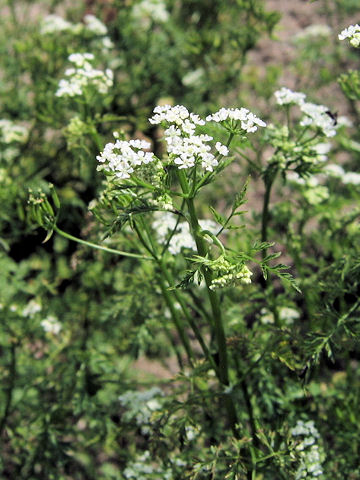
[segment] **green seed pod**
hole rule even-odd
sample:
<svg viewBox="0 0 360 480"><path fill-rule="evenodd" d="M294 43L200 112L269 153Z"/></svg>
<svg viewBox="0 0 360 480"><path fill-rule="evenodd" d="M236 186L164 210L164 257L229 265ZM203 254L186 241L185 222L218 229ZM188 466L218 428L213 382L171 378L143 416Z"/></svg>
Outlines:
<svg viewBox="0 0 360 480"><path fill-rule="evenodd" d="M52 199L55 207L58 209L60 208L61 204L58 196L54 186L55 185L51 184L49 186L51 194Z"/></svg>

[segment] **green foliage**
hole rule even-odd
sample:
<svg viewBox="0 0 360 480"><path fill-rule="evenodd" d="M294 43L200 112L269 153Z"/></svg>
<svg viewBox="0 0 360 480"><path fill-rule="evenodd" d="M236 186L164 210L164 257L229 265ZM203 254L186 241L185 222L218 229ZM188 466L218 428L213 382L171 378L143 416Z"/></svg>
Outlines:
<svg viewBox="0 0 360 480"><path fill-rule="evenodd" d="M0 154L0 365L0 407L1 478L74 480L79 479L160 480L358 478L360 382L359 373L360 250L359 212L359 92L358 49L339 43L334 28L308 28L292 39L296 58L288 65L268 65L261 83L258 64L244 70L249 54L261 38L272 37L281 13L268 11L263 0L206 1L111 1L97 3L86 1L67 8L64 2L8 2L0 22L1 83ZM344 96L337 101L347 108L354 126L330 107L310 103L308 98L322 100L322 87L333 85L337 78ZM329 25L339 25L357 9L355 1L318 1ZM242 97L268 119L266 124L246 109L217 110L234 98ZM307 95L281 90L278 82L290 72ZM174 104L188 105L205 120ZM63 17L45 17L59 10Z"/></svg>

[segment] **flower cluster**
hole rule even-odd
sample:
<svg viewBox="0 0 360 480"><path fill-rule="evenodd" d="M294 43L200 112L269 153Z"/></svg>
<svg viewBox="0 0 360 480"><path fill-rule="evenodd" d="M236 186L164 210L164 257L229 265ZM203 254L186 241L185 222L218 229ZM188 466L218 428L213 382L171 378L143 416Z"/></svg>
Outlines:
<svg viewBox="0 0 360 480"><path fill-rule="evenodd" d="M152 22L161 23L166 22L169 18L169 12L167 11L165 3L161 0L143 0L139 3L135 4L132 10L132 16L141 23L142 27L149 28Z"/></svg>
<svg viewBox="0 0 360 480"><path fill-rule="evenodd" d="M28 129L25 127L17 124L7 119L0 119L0 142L3 143L8 144L16 142L17 143L23 143L27 141L28 135Z"/></svg>
<svg viewBox="0 0 360 480"><path fill-rule="evenodd" d="M30 318L34 318L34 316L42 310L42 309L41 305L35 300L33 299L29 301L25 307L22 312L22 316L25 317Z"/></svg>
<svg viewBox="0 0 360 480"><path fill-rule="evenodd" d="M323 105L318 105L305 101L306 95L301 92L295 92L285 87L283 87L274 93L276 100L279 105L288 105L295 104L299 106L304 116L301 120L300 125L303 126L312 126L318 129L320 129L325 136L330 137L335 136L337 125L329 110L329 108Z"/></svg>
<svg viewBox="0 0 360 480"><path fill-rule="evenodd" d="M159 467L155 466L149 451L145 451L143 454L139 455L131 462L129 462L123 473L124 477L129 480L147 480L150 478L155 478L159 480L173 480L173 475L170 469L163 470Z"/></svg>
<svg viewBox="0 0 360 480"><path fill-rule="evenodd" d="M291 307L284 306L279 308L277 312L279 320L285 325L292 325L295 320L299 319L300 315L299 311ZM273 313L266 308L262 308L260 312L260 322L263 324L275 324L275 317Z"/></svg>
<svg viewBox="0 0 360 480"><path fill-rule="evenodd" d="M70 32L75 30L75 25L65 20L61 17L54 14L52 14L47 16L42 20L40 28L40 33L44 35L69 31Z"/></svg>
<svg viewBox="0 0 360 480"><path fill-rule="evenodd" d="M299 452L300 458L300 464L295 477L298 480L304 478L308 479L319 478L323 474L322 465L322 451L316 443L318 438L320 437L319 433L315 426L313 421L309 421L305 422L301 420L298 420L296 426L291 429L291 435L297 438L302 437L296 447L296 451Z"/></svg>
<svg viewBox="0 0 360 480"><path fill-rule="evenodd" d="M280 105L284 105L293 104L301 105L304 103L306 96L304 93L299 92L295 92L285 87L282 87L282 88L274 93L275 96L278 104Z"/></svg>
<svg viewBox="0 0 360 480"><path fill-rule="evenodd" d="M336 135L336 122L332 117L327 107L323 105L318 105L311 103L303 103L300 107L301 111L305 114L300 123L303 126L313 126L321 130L325 136L330 137Z"/></svg>
<svg viewBox="0 0 360 480"><path fill-rule="evenodd" d="M65 72L66 79L60 79L59 86L55 96L62 97L73 97L83 95L85 89L90 88L99 93L106 94L113 83L113 73L110 69L106 69L105 71L94 69L91 62L94 58L94 55L90 53L74 53L69 56L69 61L74 64L74 67L68 68Z"/></svg>
<svg viewBox="0 0 360 480"><path fill-rule="evenodd" d="M48 315L45 319L41 321L41 325L45 332L48 333L56 335L60 333L62 326L56 317L52 316L53 315Z"/></svg>
<svg viewBox="0 0 360 480"><path fill-rule="evenodd" d="M206 123L197 115L189 112L184 106L179 105L172 107L167 105L163 106L159 106L154 109L154 114L149 120L151 124L161 124L168 127L164 133L165 139L170 160L181 169L191 168L196 164L200 163L203 169L212 172L214 168L218 165L218 160L212 152L209 143L214 138L206 134L195 135L196 125L203 125ZM228 148L217 141L215 147L219 154L223 156L228 155Z"/></svg>
<svg viewBox="0 0 360 480"><path fill-rule="evenodd" d="M360 185L360 174L356 172L347 172L339 165L333 164L329 164L324 168L324 172L333 177L340 178L343 183L346 184Z"/></svg>
<svg viewBox="0 0 360 480"><path fill-rule="evenodd" d="M214 290L230 286L234 286L238 284L246 285L251 283L251 279L252 273L246 265L242 263L238 264L234 264L230 262L221 255L212 265L212 269L217 275L212 281L210 287L211 290Z"/></svg>
<svg viewBox="0 0 360 480"><path fill-rule="evenodd" d="M18 145L26 142L28 138L28 130L25 126L19 125L7 119L0 119L0 159L8 162L13 160L20 152Z"/></svg>
<svg viewBox="0 0 360 480"><path fill-rule="evenodd" d="M94 15L88 14L84 16L84 28L89 31L96 35L101 36L107 35L108 31L106 26L97 18Z"/></svg>
<svg viewBox="0 0 360 480"><path fill-rule="evenodd" d="M191 233L189 225L187 222L177 222L176 216L169 212L154 212L155 219L152 224L152 227L156 233L159 243L164 244L168 243L168 249L171 254L176 255L180 253L183 248L194 250L196 250L196 245ZM208 230L215 235L220 226L211 220L199 220L200 227L204 230ZM170 239L169 237L169 233L173 233Z"/></svg>
<svg viewBox="0 0 360 480"><path fill-rule="evenodd" d="M130 421L135 420L137 425L141 428L143 435L149 432L149 425L151 422L151 417L154 412L161 409L162 407L160 400L162 396L162 392L158 387L154 387L148 390L140 392L136 391L128 391L119 397L119 400L122 406L126 408L126 411L123 416L125 421Z"/></svg>
<svg viewBox="0 0 360 480"><path fill-rule="evenodd" d="M287 172L287 177L288 181L294 184L299 186L302 192L303 197L306 199L309 204L314 205L320 204L320 203L329 198L329 191L327 187L319 184L318 177L314 176L303 178L299 176L297 172L293 171Z"/></svg>
<svg viewBox="0 0 360 480"><path fill-rule="evenodd" d="M87 36L91 35L98 36L104 36L108 34L107 27L97 18L93 15L89 14L84 16L84 23L72 23L55 14L52 14L45 17L42 21L40 27L40 33L43 35L50 35L56 33L62 33L67 32L75 35L86 34Z"/></svg>
<svg viewBox="0 0 360 480"><path fill-rule="evenodd" d="M130 178L130 174L133 173L136 168L144 164L147 164L151 162L155 159L153 153L143 151L150 148L150 143L143 140L129 140L131 141L116 140L116 143L108 143L101 154L96 157L98 161L102 163L98 168L98 170L104 170L120 179L125 179Z"/></svg>
<svg viewBox="0 0 360 480"><path fill-rule="evenodd" d="M234 128L238 126L245 133L252 133L256 131L260 127L265 127L266 123L264 122L246 108L222 108L213 114L206 117L206 120L224 124L225 125L230 122L230 126Z"/></svg>
<svg viewBox="0 0 360 480"><path fill-rule="evenodd" d="M311 40L317 37L328 37L332 34L332 30L331 29L328 25L322 24L314 24L307 27L303 30L296 34L293 38L294 42L300 42L308 40Z"/></svg>
<svg viewBox="0 0 360 480"><path fill-rule="evenodd" d="M349 41L352 46L356 48L360 47L360 25L356 24L357 25L351 25L343 30L338 36L339 40L343 40L347 38L351 39Z"/></svg>

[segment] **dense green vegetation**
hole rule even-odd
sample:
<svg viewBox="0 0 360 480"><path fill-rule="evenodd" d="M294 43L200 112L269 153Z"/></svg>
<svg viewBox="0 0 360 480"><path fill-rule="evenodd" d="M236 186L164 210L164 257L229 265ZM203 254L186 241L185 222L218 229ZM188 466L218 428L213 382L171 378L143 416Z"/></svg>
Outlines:
<svg viewBox="0 0 360 480"><path fill-rule="evenodd" d="M359 479L360 370L359 327L360 288L359 171L360 32L356 0L318 0L327 23L310 25L291 39L296 54L289 65L252 65L248 58L260 40L276 42L276 29L282 12L271 11L263 0L213 1L175 0L79 2L71 6L62 1L27 2L8 0L0 21L0 199L0 372L2 388L0 392L0 478L26 480L90 480ZM290 90L283 76L293 78L297 91Z"/></svg>

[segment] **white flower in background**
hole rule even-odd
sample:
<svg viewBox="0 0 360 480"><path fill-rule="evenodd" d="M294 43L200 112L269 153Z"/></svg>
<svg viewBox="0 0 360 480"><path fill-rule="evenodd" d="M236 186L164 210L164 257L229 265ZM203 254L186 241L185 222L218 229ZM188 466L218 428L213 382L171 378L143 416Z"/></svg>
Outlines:
<svg viewBox="0 0 360 480"><path fill-rule="evenodd" d="M360 185L360 174L355 172L347 172L343 175L342 180L343 184L347 184Z"/></svg>
<svg viewBox="0 0 360 480"><path fill-rule="evenodd" d="M319 143L317 144L312 146L313 149L317 154L316 162L325 162L328 158L327 154L331 151L332 147L332 143Z"/></svg>
<svg viewBox="0 0 360 480"><path fill-rule="evenodd" d="M84 18L85 28L95 34L100 36L107 35L108 31L106 26L98 19L93 15L89 14L88 14L84 16Z"/></svg>
<svg viewBox="0 0 360 480"><path fill-rule="evenodd" d="M322 464L324 453L317 443L320 435L315 426L313 421L309 421L305 422L301 420L298 420L296 425L290 432L292 436L296 438L297 442L296 450L299 454L300 464L296 473L295 479L298 480L305 478L306 479L319 479L323 473Z"/></svg>
<svg viewBox="0 0 360 480"><path fill-rule="evenodd" d="M122 406L126 408L126 411L123 416L125 421L135 420L137 425L141 428L143 434L149 433L152 413L156 411L161 410L162 406L161 402L162 392L158 387L154 387L152 388L141 392L135 391L126 391L122 396L121 394L118 398Z"/></svg>
<svg viewBox="0 0 360 480"><path fill-rule="evenodd" d="M323 171L330 176L341 178L345 173L344 169L339 165L335 164L329 164L325 166Z"/></svg>
<svg viewBox="0 0 360 480"><path fill-rule="evenodd" d="M328 37L332 34L332 30L328 25L320 24L314 24L305 28L294 36L293 39L296 43L298 41L311 40L316 37Z"/></svg>
<svg viewBox="0 0 360 480"><path fill-rule="evenodd" d="M235 108L222 108L215 113L206 117L206 121L213 121L219 123L223 122L228 121L240 122L241 129L248 133L255 132L259 127L265 127L266 123L264 122L251 112L247 109L242 107L241 109Z"/></svg>
<svg viewBox="0 0 360 480"><path fill-rule="evenodd" d="M279 319L282 321L287 325L290 325L294 323L294 320L296 320L300 318L300 313L295 309L291 307L284 306L279 308L279 313L278 311Z"/></svg>
<svg viewBox="0 0 360 480"><path fill-rule="evenodd" d="M106 69L105 71L94 69L91 62L94 58L94 55L90 53L74 53L69 56L69 61L74 64L74 67L68 68L65 72L66 79L60 79L59 86L55 96L62 97L69 97L82 96L85 88L91 88L102 94L106 94L113 83L113 73L110 69Z"/></svg>
<svg viewBox="0 0 360 480"><path fill-rule="evenodd" d="M129 480L147 480L151 479L172 480L173 478L172 470L169 468L165 469L155 465L153 461L149 451L146 451L140 455L137 455L134 460L128 462L127 466L123 472L124 477ZM174 464L178 464L176 462L176 458ZM183 466L187 465L184 462Z"/></svg>
<svg viewBox="0 0 360 480"><path fill-rule="evenodd" d="M350 128L354 126L353 122L346 116L338 116L337 121L338 126L350 127Z"/></svg>
<svg viewBox="0 0 360 480"><path fill-rule="evenodd" d="M10 120L6 119L0 119L0 142L8 144L15 142L20 143L25 143L28 137L28 129L25 127L17 124Z"/></svg>
<svg viewBox="0 0 360 480"><path fill-rule="evenodd" d="M198 69L188 72L182 79L182 81L183 85L188 86L195 86L200 85L203 81L205 72L203 68L198 68Z"/></svg>
<svg viewBox="0 0 360 480"><path fill-rule="evenodd" d="M169 238L169 234L174 231L174 232L169 242L168 249L171 254L175 255L180 253L183 248L194 250L196 250L196 245L191 233L189 223L182 220L178 222L178 218L176 215L169 212L161 212L159 211L154 213L154 220L152 224L152 227L156 233L159 243L166 244ZM199 225L203 230L207 230L214 234L216 234L219 229L219 225L211 220L205 219L203 220L199 220Z"/></svg>
<svg viewBox="0 0 360 480"><path fill-rule="evenodd" d="M112 49L114 46L114 44L108 36L105 36L101 41L104 52L105 51Z"/></svg>
<svg viewBox="0 0 360 480"><path fill-rule="evenodd" d="M162 23L166 22L169 18L169 13L166 8L164 1L160 0L143 0L133 6L132 12L132 16L141 23L142 27L149 28L152 22L158 23Z"/></svg>
<svg viewBox="0 0 360 480"><path fill-rule="evenodd" d="M150 143L144 140L132 140L128 141L116 140L116 143L108 143L101 154L96 157L99 162L103 164L98 167L98 170L104 170L111 173L120 179L128 179L138 166L152 162L155 158L152 152L144 152L144 149L150 149Z"/></svg>
<svg viewBox="0 0 360 480"><path fill-rule="evenodd" d="M338 36L339 40L343 40L347 38L350 39L349 41L352 46L356 48L360 46L360 25L356 24L357 25L351 25L343 30Z"/></svg>
<svg viewBox="0 0 360 480"><path fill-rule="evenodd" d="M286 177L289 182L299 185L305 185L306 183L305 179L301 177L300 176L297 172L293 171L287 171L286 173Z"/></svg>
<svg viewBox="0 0 360 480"><path fill-rule="evenodd" d="M43 328L45 332L50 333L56 335L61 331L62 327L60 323L56 317L51 315L49 315L43 320L40 323Z"/></svg>
<svg viewBox="0 0 360 480"><path fill-rule="evenodd" d="M92 36L104 36L108 34L108 29L100 20L93 15L89 14L84 16L84 23L72 23L57 15L51 15L45 16L40 25L40 33L43 35L64 32L68 32L76 36L86 34L87 37ZM108 44L108 46L104 45L105 48L111 48Z"/></svg>
<svg viewBox="0 0 360 480"><path fill-rule="evenodd" d="M302 105L305 101L306 95L303 93L299 92L295 92L285 87L282 87L282 88L274 93L275 96L278 104L280 105L284 105L293 104Z"/></svg>
<svg viewBox="0 0 360 480"><path fill-rule="evenodd" d="M41 305L35 300L33 299L31 300L30 300L22 312L22 316L25 317L33 318L36 314L42 310L42 309Z"/></svg>
<svg viewBox="0 0 360 480"><path fill-rule="evenodd" d="M260 311L260 322L265 325L270 324L274 324L275 322L275 318L273 313L269 310L265 308L262 308Z"/></svg>
<svg viewBox="0 0 360 480"><path fill-rule="evenodd" d="M42 21L40 27L40 33L44 35L49 34L68 31L72 31L74 26L73 24L65 20L61 17L57 15L53 14L45 17Z"/></svg>
<svg viewBox="0 0 360 480"><path fill-rule="evenodd" d="M329 109L323 105L318 105L311 103L303 103L300 107L301 111L305 114L300 123L300 125L305 126L313 126L319 129L323 132L325 136L330 137L336 135L336 124L334 120L329 113Z"/></svg>

